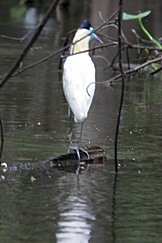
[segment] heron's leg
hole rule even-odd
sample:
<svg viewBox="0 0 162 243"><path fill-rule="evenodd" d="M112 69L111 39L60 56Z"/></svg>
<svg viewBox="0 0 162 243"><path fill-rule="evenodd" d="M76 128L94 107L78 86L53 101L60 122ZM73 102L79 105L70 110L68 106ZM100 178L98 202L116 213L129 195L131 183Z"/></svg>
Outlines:
<svg viewBox="0 0 162 243"><path fill-rule="evenodd" d="M76 171L77 177L79 175L80 171L80 154L78 146L74 146L76 147L69 147L68 152L69 154L70 150L75 150L77 154L78 160L78 165Z"/></svg>
<svg viewBox="0 0 162 243"><path fill-rule="evenodd" d="M80 136L79 138L78 147L80 149L81 140L82 136L83 126L84 122L81 122Z"/></svg>
<svg viewBox="0 0 162 243"><path fill-rule="evenodd" d="M70 142L71 141L73 133L72 120L72 116L70 106L68 106L68 113L69 125L68 134Z"/></svg>
<svg viewBox="0 0 162 243"><path fill-rule="evenodd" d="M83 128L83 126L84 122L81 122L81 126L80 135L78 146L78 150L80 150L84 152L87 156L89 161L90 158L89 155L87 151L80 147L81 143L82 134Z"/></svg>
<svg viewBox="0 0 162 243"><path fill-rule="evenodd" d="M70 150L75 150L77 154L79 162L80 160L80 154L79 150L81 150L84 152L85 150L83 151L83 149L80 148L82 133L83 127L83 123L82 121L81 126L80 135L78 145L79 146L69 147L68 152L69 154Z"/></svg>
<svg viewBox="0 0 162 243"><path fill-rule="evenodd" d="M81 158L80 154L80 150L86 154L88 158L88 161L90 159L89 154L87 151L80 147L82 135L83 125L83 121L81 124L80 136L79 139L78 146L73 147L69 147L68 153L69 152L71 151L69 150L75 150L77 154L77 155L79 162Z"/></svg>
<svg viewBox="0 0 162 243"><path fill-rule="evenodd" d="M71 113L70 106L68 106L68 117L70 121Z"/></svg>

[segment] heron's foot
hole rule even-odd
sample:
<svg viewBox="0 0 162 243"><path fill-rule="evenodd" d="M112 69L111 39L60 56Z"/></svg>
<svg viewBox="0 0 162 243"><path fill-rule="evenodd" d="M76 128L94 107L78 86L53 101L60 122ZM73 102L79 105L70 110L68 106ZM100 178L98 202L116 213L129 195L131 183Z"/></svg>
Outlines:
<svg viewBox="0 0 162 243"><path fill-rule="evenodd" d="M88 158L89 161L90 158L89 153L85 150L82 148L79 149L86 154Z"/></svg>
<svg viewBox="0 0 162 243"><path fill-rule="evenodd" d="M78 160L80 161L81 160L80 151L84 152L87 156L89 161L90 158L89 153L85 150L82 148L80 148L76 146L74 147L69 147L68 152L69 154L70 150L75 150L77 154Z"/></svg>

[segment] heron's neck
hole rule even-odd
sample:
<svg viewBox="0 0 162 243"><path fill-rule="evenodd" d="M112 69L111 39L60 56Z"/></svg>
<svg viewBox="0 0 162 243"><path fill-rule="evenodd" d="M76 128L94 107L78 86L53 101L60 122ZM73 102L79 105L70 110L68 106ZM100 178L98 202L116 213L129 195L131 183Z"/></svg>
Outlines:
<svg viewBox="0 0 162 243"><path fill-rule="evenodd" d="M70 50L70 54L75 54L77 53L86 51L88 52L85 52L85 54L89 54L89 52L86 50L89 50L89 46L90 36L87 36L89 34L89 31L84 29L83 31L83 29L79 29L76 33L73 40L74 45L73 43ZM83 37L86 36L88 37L84 37L86 38Z"/></svg>

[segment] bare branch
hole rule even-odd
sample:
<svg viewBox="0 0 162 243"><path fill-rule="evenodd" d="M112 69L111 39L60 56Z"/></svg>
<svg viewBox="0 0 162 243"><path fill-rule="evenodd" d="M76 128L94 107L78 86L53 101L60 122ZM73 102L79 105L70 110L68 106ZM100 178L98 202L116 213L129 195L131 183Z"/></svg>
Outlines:
<svg viewBox="0 0 162 243"><path fill-rule="evenodd" d="M49 9L46 15L40 24L35 33L22 52L13 65L8 72L0 81L0 88L4 87L3 86L16 70L19 66L22 61L27 54L30 49L39 36L42 30L50 17L53 13L53 12L56 8L60 0L54 0Z"/></svg>
<svg viewBox="0 0 162 243"><path fill-rule="evenodd" d="M1 39L2 38L13 40L22 42L28 38L39 26L38 24L37 26L36 26L30 31L25 35L22 37L20 37L16 38L18 37L13 37L4 35L0 35Z"/></svg>
<svg viewBox="0 0 162 243"><path fill-rule="evenodd" d="M162 61L162 56L155 58L147 61L144 63L140 65L138 65L134 68L124 71L124 75L125 75L129 74L134 73L142 69L143 68L144 68L154 63L156 63ZM108 80L102 82L98 82L98 84L105 84L110 83L114 81L119 80L121 77L121 73Z"/></svg>

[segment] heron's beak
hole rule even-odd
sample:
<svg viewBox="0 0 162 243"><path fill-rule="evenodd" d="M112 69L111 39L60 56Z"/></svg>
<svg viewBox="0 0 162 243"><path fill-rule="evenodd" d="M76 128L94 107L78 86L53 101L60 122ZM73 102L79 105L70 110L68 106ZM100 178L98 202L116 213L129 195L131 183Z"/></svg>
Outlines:
<svg viewBox="0 0 162 243"><path fill-rule="evenodd" d="M93 32L90 36L91 38L101 43L102 45L103 43L103 41L94 33ZM92 26L90 29L91 33L93 30Z"/></svg>

